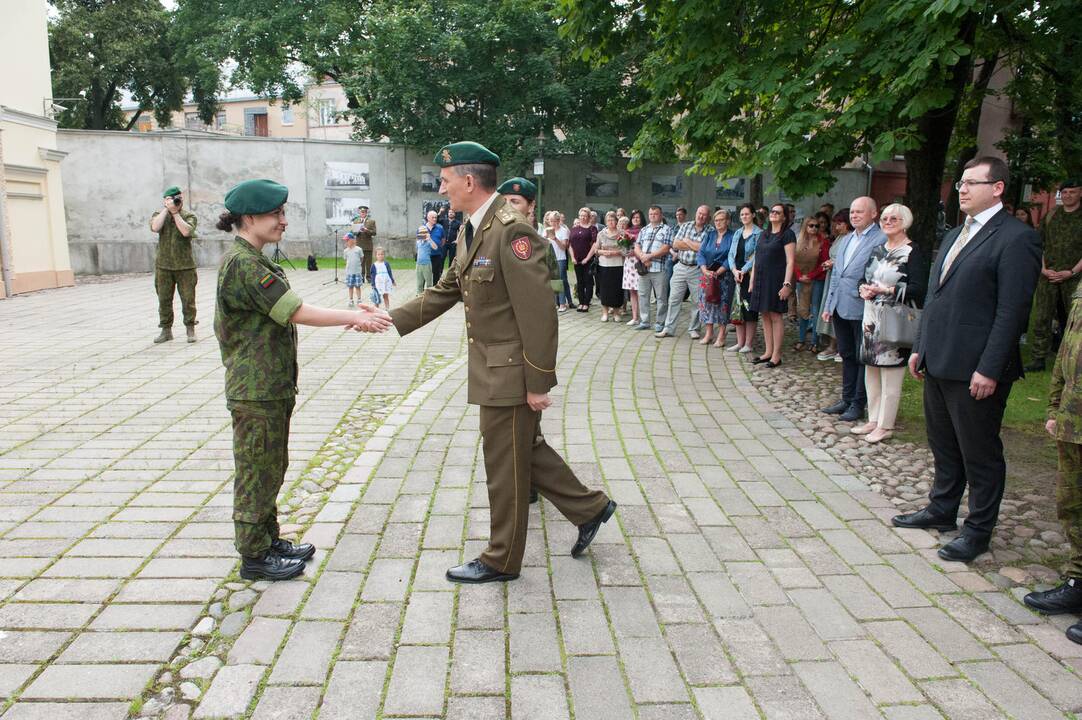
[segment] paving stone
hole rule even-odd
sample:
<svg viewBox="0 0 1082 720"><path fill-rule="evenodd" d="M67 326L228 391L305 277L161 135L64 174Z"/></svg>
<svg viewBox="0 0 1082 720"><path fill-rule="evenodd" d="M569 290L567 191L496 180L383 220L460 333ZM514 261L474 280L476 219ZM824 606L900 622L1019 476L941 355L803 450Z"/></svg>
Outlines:
<svg viewBox="0 0 1082 720"><path fill-rule="evenodd" d="M551 557L552 584L554 596L557 600L566 599L593 599L598 597L598 589L592 566L589 562L569 557Z"/></svg>
<svg viewBox="0 0 1082 720"><path fill-rule="evenodd" d="M682 679L679 674L671 652L665 640L658 638L623 638L619 640L620 653L628 679L634 701L638 703L661 702L681 702L689 699Z"/></svg>
<svg viewBox="0 0 1082 720"><path fill-rule="evenodd" d="M110 604L98 615L90 625L91 630L187 630L193 626L202 613L199 605L188 605Z"/></svg>
<svg viewBox="0 0 1082 720"><path fill-rule="evenodd" d="M256 616L230 648L226 662L231 665L243 664L256 665L268 665L272 663L277 650L290 627L290 621L285 619L276 619Z"/></svg>
<svg viewBox="0 0 1082 720"><path fill-rule="evenodd" d="M807 688L829 718L864 720L878 716L878 712L862 691L850 678L848 674L842 666L833 662L812 663L801 662L793 664L793 670Z"/></svg>
<svg viewBox="0 0 1082 720"><path fill-rule="evenodd" d="M974 595L998 615L1012 625L1037 625L1041 623L1041 616L1030 610L1024 605L1016 601L1008 595L997 592L981 592Z"/></svg>
<svg viewBox="0 0 1082 720"><path fill-rule="evenodd" d="M275 665L269 681L272 684L323 684L326 678L328 668L343 628L343 624L338 622L300 621L293 626L291 634Z"/></svg>
<svg viewBox="0 0 1082 720"><path fill-rule="evenodd" d="M311 587L308 583L298 580L288 582L276 582L262 592L260 597L253 609L253 614L267 616L292 615L295 611L304 595Z"/></svg>
<svg viewBox="0 0 1082 720"><path fill-rule="evenodd" d="M783 657L788 661L830 659L830 653L797 608L789 606L756 607L755 614L756 619L777 645Z"/></svg>
<svg viewBox="0 0 1082 720"><path fill-rule="evenodd" d="M511 678L511 720L566 720L570 718L563 677L550 675L518 675Z"/></svg>
<svg viewBox="0 0 1082 720"><path fill-rule="evenodd" d="M955 620L984 643L999 644L1023 641L1023 637L972 597L964 595L937 595L937 603Z"/></svg>
<svg viewBox="0 0 1082 720"><path fill-rule="evenodd" d="M289 687L269 687L263 693L252 716L252 720L309 720L319 703L321 692L321 688Z"/></svg>
<svg viewBox="0 0 1082 720"><path fill-rule="evenodd" d="M353 572L335 572L325 571L318 579L301 613L302 619L322 619L345 620L350 614L364 578L362 574Z"/></svg>
<svg viewBox="0 0 1082 720"><path fill-rule="evenodd" d="M699 716L691 704L644 704L636 706L639 720L697 720Z"/></svg>
<svg viewBox="0 0 1082 720"><path fill-rule="evenodd" d="M478 630L460 630L455 635L453 658L451 673L451 691L456 694L504 694L506 680L505 653L505 640L502 632Z"/></svg>
<svg viewBox="0 0 1082 720"><path fill-rule="evenodd" d="M758 720L759 715L754 706L750 697L744 688L738 687L719 687L697 688L693 690L698 706L705 720Z"/></svg>
<svg viewBox="0 0 1082 720"><path fill-rule="evenodd" d="M573 657L568 659L568 683L570 690L570 698L575 710L576 720L606 720L633 716L622 676L615 657Z"/></svg>
<svg viewBox="0 0 1082 720"><path fill-rule="evenodd" d="M227 576L239 561L234 557L228 558L159 558L151 560L139 573L138 577L143 578L220 578Z"/></svg>
<svg viewBox="0 0 1082 720"><path fill-rule="evenodd" d="M863 637L864 633L860 626L827 590L815 589L795 589L788 592L790 596L803 613L808 622L819 636L825 640L832 640Z"/></svg>
<svg viewBox="0 0 1082 720"><path fill-rule="evenodd" d="M897 613L882 600L861 577L854 575L831 575L822 577L822 582L837 600L858 620L888 619L897 617Z"/></svg>
<svg viewBox="0 0 1082 720"><path fill-rule="evenodd" d="M250 665L224 666L215 676L209 688L196 708L192 718L196 720L242 715L246 710L266 669L265 667Z"/></svg>
<svg viewBox="0 0 1082 720"><path fill-rule="evenodd" d="M24 664L44 662L54 655L59 648L65 644L73 634L68 632L46 631L6 631L0 631L0 663L7 664Z"/></svg>
<svg viewBox="0 0 1082 720"><path fill-rule="evenodd" d="M188 680L207 680L212 677L217 670L222 666L222 661L216 656L210 655L198 659L182 667L179 674L181 678Z"/></svg>
<svg viewBox="0 0 1082 720"><path fill-rule="evenodd" d="M557 602L560 626L565 652L569 655L595 655L610 654L615 652L610 629L601 602L597 600L565 600Z"/></svg>
<svg viewBox="0 0 1082 720"><path fill-rule="evenodd" d="M886 655L872 641L858 640L832 642L830 649L848 672L860 685L876 704L892 704L921 701L924 697Z"/></svg>
<svg viewBox="0 0 1082 720"><path fill-rule="evenodd" d="M374 535L344 534L336 543L326 567L326 571L351 572L364 572L368 567L371 557L379 538Z"/></svg>
<svg viewBox="0 0 1082 720"><path fill-rule="evenodd" d="M992 654L961 626L937 608L908 608L900 611L903 617L911 623L947 660L954 662L969 660L990 659Z"/></svg>
<svg viewBox="0 0 1082 720"><path fill-rule="evenodd" d="M44 577L71 578L126 578L136 571L145 560L140 557L114 558L99 558L65 557L58 560L41 574Z"/></svg>
<svg viewBox="0 0 1082 720"><path fill-rule="evenodd" d="M204 603L210 598L217 586L213 579L134 579L127 582L115 598L115 602L130 603L161 602Z"/></svg>
<svg viewBox="0 0 1082 720"><path fill-rule="evenodd" d="M553 616L546 613L530 613L528 614L512 614L509 618L510 646L510 669L512 673L558 671L562 669L557 633Z"/></svg>
<svg viewBox="0 0 1082 720"><path fill-rule="evenodd" d="M383 661L353 661L341 660L335 664L319 712L320 720L352 720L376 717L387 669L387 663Z"/></svg>
<svg viewBox="0 0 1082 720"><path fill-rule="evenodd" d="M378 559L373 562L362 592L362 599L369 602L390 601L400 601L404 599L409 587L409 579L413 564L411 560L397 559Z"/></svg>
<svg viewBox="0 0 1082 720"><path fill-rule="evenodd" d="M688 684L693 685L714 685L735 683L737 678L721 644L709 625L668 625L665 630L666 639Z"/></svg>
<svg viewBox="0 0 1082 720"><path fill-rule="evenodd" d="M38 665L26 664L0 664L0 699L6 699L13 695L38 669Z"/></svg>
<svg viewBox="0 0 1082 720"><path fill-rule="evenodd" d="M60 663L139 662L152 662L165 663L172 657L184 637L184 632L86 632L79 635L56 660Z"/></svg>
<svg viewBox="0 0 1082 720"><path fill-rule="evenodd" d="M343 640L340 653L340 658L353 660L382 659L389 659L391 656L403 606L397 603L362 603L357 609Z"/></svg>
<svg viewBox="0 0 1082 720"><path fill-rule="evenodd" d="M1055 720L1062 718L1063 714L1005 665L999 662L976 662L959 664L963 674L976 684L994 703L1019 720Z"/></svg>
<svg viewBox="0 0 1082 720"><path fill-rule="evenodd" d="M931 605L931 601L919 591L903 576L895 568L885 565L867 565L855 568L858 574L893 608L914 607L925 607Z"/></svg>
<svg viewBox="0 0 1082 720"><path fill-rule="evenodd" d="M401 644L447 644L450 640L451 625L454 597L453 592L416 592L411 594L406 610L406 614L402 629L400 640Z"/></svg>
<svg viewBox="0 0 1082 720"><path fill-rule="evenodd" d="M727 562L725 568L742 595L747 602L752 605L777 605L786 603L790 600L780 585L776 582L768 569L762 563L748 562Z"/></svg>
<svg viewBox="0 0 1082 720"><path fill-rule="evenodd" d="M944 677L958 674L947 661L915 631L903 621L869 622L865 627L890 655L896 659L908 675L918 679Z"/></svg>
<svg viewBox="0 0 1082 720"><path fill-rule="evenodd" d="M157 671L157 665L142 664L104 665L57 665L46 667L42 672L22 693L21 699L82 700L130 700L139 695Z"/></svg>
<svg viewBox="0 0 1082 720"><path fill-rule="evenodd" d="M80 629L101 607L95 604L31 603L10 603L0 608L0 628L13 629L40 629L47 630Z"/></svg>
<svg viewBox="0 0 1082 720"><path fill-rule="evenodd" d="M1029 644L1021 644L996 647L995 651L1008 665L1060 708L1076 713L1082 710L1082 680L1044 653L1036 646Z"/></svg>
<svg viewBox="0 0 1082 720"><path fill-rule="evenodd" d="M120 720L128 716L129 703L105 702L86 703L74 702L53 703L49 702L18 702L11 706L4 716L4 720Z"/></svg>
<svg viewBox="0 0 1082 720"><path fill-rule="evenodd" d="M436 647L404 646L398 649L384 705L384 713L388 715L437 715L442 713L448 656L448 648L444 646Z"/></svg>
<svg viewBox="0 0 1082 720"><path fill-rule="evenodd" d="M951 581L948 575L937 570L919 555L913 554L906 554L902 555L886 555L882 557L896 568L920 590L925 593L948 593L957 592L961 589Z"/></svg>
<svg viewBox="0 0 1082 720"><path fill-rule="evenodd" d="M749 617L752 613L751 608L729 578L727 573L716 572L714 573L688 573L687 578L707 611L713 618L726 618Z"/></svg>
<svg viewBox="0 0 1082 720"><path fill-rule="evenodd" d="M886 719L887 720L943 720L943 716L931 705L923 705L919 706L895 706L881 709Z"/></svg>
<svg viewBox="0 0 1082 720"><path fill-rule="evenodd" d="M651 597L653 601L656 615L659 621L666 624L677 623L704 623L707 618L697 597L684 576L676 575L659 576L653 575L646 578Z"/></svg>
<svg viewBox="0 0 1082 720"><path fill-rule="evenodd" d="M507 716L504 697L453 697L448 700L447 720L505 720Z"/></svg>
<svg viewBox="0 0 1082 720"><path fill-rule="evenodd" d="M745 684L768 720L822 720L823 716L810 694L795 676L785 676L767 677L746 677Z"/></svg>
<svg viewBox="0 0 1082 720"><path fill-rule="evenodd" d="M789 673L788 665L769 637L754 620L738 618L722 618L714 621L714 625L738 672L745 676L760 675L781 675Z"/></svg>
<svg viewBox="0 0 1082 720"><path fill-rule="evenodd" d="M942 680L921 682L921 689L949 719L959 718L965 720L997 720L1003 716L980 691L964 680L957 679L953 680Z"/></svg>

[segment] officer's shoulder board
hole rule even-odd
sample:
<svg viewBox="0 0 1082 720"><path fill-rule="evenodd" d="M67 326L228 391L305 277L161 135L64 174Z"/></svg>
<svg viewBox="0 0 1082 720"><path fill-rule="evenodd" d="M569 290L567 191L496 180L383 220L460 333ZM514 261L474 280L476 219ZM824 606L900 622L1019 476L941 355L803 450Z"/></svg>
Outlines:
<svg viewBox="0 0 1082 720"><path fill-rule="evenodd" d="M521 221L522 216L512 207L508 205L504 205L496 211L496 217L500 220L503 225L510 225L517 221Z"/></svg>

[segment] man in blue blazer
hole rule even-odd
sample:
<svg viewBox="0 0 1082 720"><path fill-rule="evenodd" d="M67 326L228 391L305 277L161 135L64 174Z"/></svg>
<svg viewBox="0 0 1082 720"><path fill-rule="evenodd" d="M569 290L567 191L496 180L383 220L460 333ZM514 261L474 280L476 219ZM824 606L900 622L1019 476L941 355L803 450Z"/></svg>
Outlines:
<svg viewBox="0 0 1082 720"><path fill-rule="evenodd" d="M960 535L937 551L944 560L969 562L988 549L1004 490L1006 468L999 431L1012 383L1023 375L1018 342L1026 324L1042 261L1040 234L1005 211L1001 198L1008 180L1008 168L1000 158L982 157L969 162L957 187L966 222L945 237L931 269L920 327L908 364L911 375L924 381L923 399L928 441L934 457L935 475L928 506L918 512L894 517L894 526L954 530L963 492L969 487L969 512Z"/></svg>
<svg viewBox="0 0 1082 720"><path fill-rule="evenodd" d="M822 315L824 321L833 323L838 350L843 362L842 397L840 401L822 410L826 413L838 414L841 421L854 422L863 416L867 401L864 379L864 367L859 358L865 301L859 296L858 287L864 280L865 267L874 247L885 242L885 236L875 221L877 214L877 204L871 197L858 197L850 204L849 217L854 230L840 240Z"/></svg>

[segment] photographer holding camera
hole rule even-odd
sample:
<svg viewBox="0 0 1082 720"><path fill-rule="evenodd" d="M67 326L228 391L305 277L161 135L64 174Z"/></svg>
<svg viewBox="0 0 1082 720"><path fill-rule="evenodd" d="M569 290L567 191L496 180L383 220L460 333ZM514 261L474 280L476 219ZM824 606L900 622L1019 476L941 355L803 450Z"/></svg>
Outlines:
<svg viewBox="0 0 1082 720"><path fill-rule="evenodd" d="M192 251L192 241L195 237L196 216L183 208L182 192L178 186L171 186L163 192L163 210L156 212L150 220L150 229L159 236L157 256L155 266L155 286L159 302L159 326L162 332L153 340L155 344L172 340L174 287L180 293L183 319L189 344L196 341L195 328L196 322L195 289L197 282L196 266Z"/></svg>

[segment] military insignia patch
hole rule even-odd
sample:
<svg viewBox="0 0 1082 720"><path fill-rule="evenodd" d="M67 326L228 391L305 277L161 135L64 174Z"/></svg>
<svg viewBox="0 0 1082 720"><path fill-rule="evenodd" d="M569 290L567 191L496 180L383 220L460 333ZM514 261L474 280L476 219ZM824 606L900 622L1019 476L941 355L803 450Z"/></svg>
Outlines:
<svg viewBox="0 0 1082 720"><path fill-rule="evenodd" d="M450 153L449 150L445 149L442 152L442 157L445 163L446 162L451 162L452 158Z"/></svg>
<svg viewBox="0 0 1082 720"><path fill-rule="evenodd" d="M260 281L260 286L264 289L268 288L274 283L276 279L273 273L267 273Z"/></svg>
<svg viewBox="0 0 1082 720"><path fill-rule="evenodd" d="M528 260L532 252L532 246L528 237L523 236L513 240L511 244L512 250L516 257L522 260Z"/></svg>
<svg viewBox="0 0 1082 720"><path fill-rule="evenodd" d="M517 192L521 191L521 185L518 183L514 183L512 187L513 187L513 190Z"/></svg>

